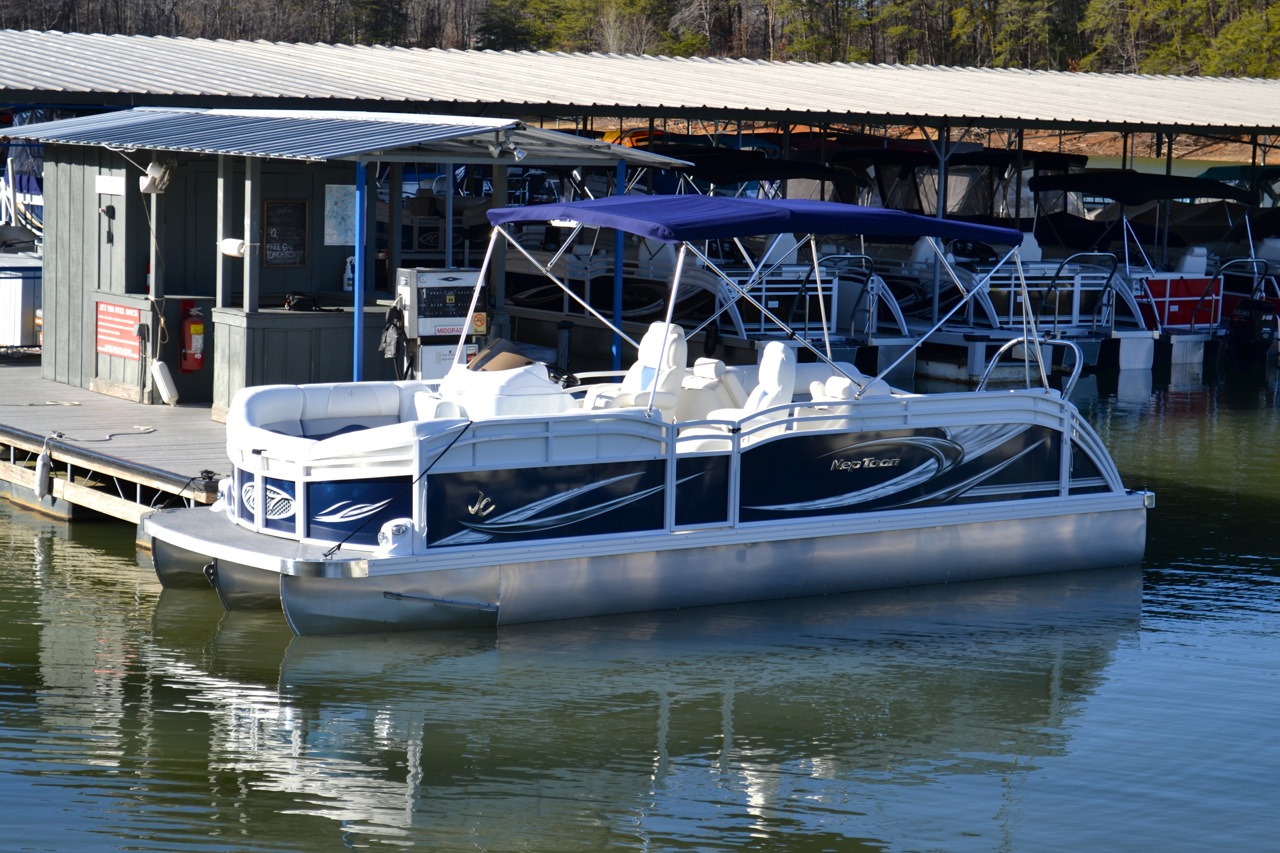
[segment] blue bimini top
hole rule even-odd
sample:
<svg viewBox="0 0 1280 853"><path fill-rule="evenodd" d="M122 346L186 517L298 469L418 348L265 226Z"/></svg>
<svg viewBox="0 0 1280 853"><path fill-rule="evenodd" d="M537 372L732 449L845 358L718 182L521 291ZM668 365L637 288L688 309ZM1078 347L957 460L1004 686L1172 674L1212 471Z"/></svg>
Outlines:
<svg viewBox="0 0 1280 853"><path fill-rule="evenodd" d="M487 214L491 225L566 220L593 227L614 229L646 238L670 243L785 233L858 235L909 240L924 236L1014 246L1020 245L1024 236L1016 229L922 216L894 210L813 200L732 198L693 195L613 196L580 201L491 209Z"/></svg>

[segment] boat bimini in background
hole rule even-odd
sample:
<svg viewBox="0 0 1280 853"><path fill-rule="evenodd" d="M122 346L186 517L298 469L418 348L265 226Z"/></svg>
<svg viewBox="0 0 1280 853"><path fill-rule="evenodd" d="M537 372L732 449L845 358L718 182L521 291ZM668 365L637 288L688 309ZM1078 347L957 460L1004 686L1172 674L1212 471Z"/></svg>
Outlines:
<svg viewBox="0 0 1280 853"><path fill-rule="evenodd" d="M212 582L226 607L280 606L298 634L495 625L1131 564L1142 560L1151 494L1127 490L1101 440L1061 390L1049 387L1035 338L1019 342L1033 387L908 394L831 357L823 342L792 335L736 269L718 273L755 310L778 324L780 335L760 341L758 362L739 366L704 357L689 363L686 329L666 317L653 321L638 342L635 365L606 382L566 374L527 357L508 340L492 340L467 364L461 355L443 380L248 387L235 397L226 426L233 472L216 507L161 511L144 519L163 583ZM969 239L1009 246L1003 260L1016 264L1017 231L825 202L678 196L619 197L489 211L494 230L478 282L515 225L537 219L620 230L677 247L674 294L683 268L720 269L706 248L710 240L741 247L748 268L757 237L844 234Z"/></svg>

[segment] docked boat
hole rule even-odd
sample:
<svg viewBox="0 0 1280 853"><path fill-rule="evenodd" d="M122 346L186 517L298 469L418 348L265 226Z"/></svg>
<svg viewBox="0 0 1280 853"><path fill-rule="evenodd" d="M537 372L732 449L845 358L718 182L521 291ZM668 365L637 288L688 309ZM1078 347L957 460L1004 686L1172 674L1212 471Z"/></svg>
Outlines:
<svg viewBox="0 0 1280 853"><path fill-rule="evenodd" d="M1225 327L1224 352L1232 360L1245 362L1274 361L1277 347L1280 342L1280 283L1277 279L1277 263L1280 259L1280 241L1275 238L1265 238L1262 253L1252 251L1249 256L1227 259L1220 266L1216 277L1221 283L1224 309L1220 326Z"/></svg>
<svg viewBox="0 0 1280 853"><path fill-rule="evenodd" d="M932 360L931 375L978 378L992 349L1022 334L1025 313L1030 312L1043 336L1072 341L1082 349L1089 363L1120 368L1151 369L1159 347L1168 347L1170 362L1202 364L1206 344L1220 334L1233 303L1211 263L1228 232L1244 221L1252 193L1210 179L1141 173L1125 169L1070 171L1064 169L1030 174L1024 187L1036 199L1034 219L1012 217L1007 183L998 194L954 191L961 200L971 195L990 206L990 222L1006 221L1026 232L1017 271L1008 266L991 277L982 294L930 338L932 345L964 353L963 362L950 371L946 360ZM860 341L873 341L882 336L919 334L936 320L939 300L934 297L933 253L927 245L912 247L882 247L873 254L876 277L886 283L875 292L884 310L863 317L853 336ZM998 256L985 246L958 242L951 246L962 275L987 276ZM1008 152L981 151L968 155L966 162L1008 164ZM915 186L900 180L899 185L881 184L886 198L921 198L900 188ZM1080 198L1109 199L1114 203L1087 217ZM958 215L977 217L981 206L952 202ZM1257 268L1240 263L1229 269L1241 280ZM991 182L970 176L968 186L986 187ZM916 152L913 169L928 159ZM1069 161L1048 161L1063 168Z"/></svg>
<svg viewBox="0 0 1280 853"><path fill-rule="evenodd" d="M1118 267L1115 279L1117 295L1129 303L1129 317L1136 315L1142 328L1149 330L1169 349L1172 364L1203 364L1205 345L1220 335L1233 304L1226 302L1223 271L1214 269L1213 260L1222 252L1233 231L1248 220L1247 210L1258 200L1255 192L1203 177L1151 174L1123 168L1032 178L1031 191L1076 193L1113 202L1095 214L1095 222L1108 226L1086 250L1097 252L1116 247Z"/></svg>
<svg viewBox="0 0 1280 853"><path fill-rule="evenodd" d="M1029 314L1042 336L1073 341L1090 365L1097 364L1104 345L1116 349L1121 365L1150 367L1156 331L1145 320L1139 306L1119 274L1117 257L1093 244L1110 240L1111 227L1085 218L1079 193L1058 190L1030 191L1038 182L1076 179L1088 158L1054 152L961 147L947 158L944 179L935 151L919 147L844 152L841 161L869 176L865 201L930 216L945 204L946 216L971 222L1015 228L1023 232L1017 269L1007 263L995 269L1000 254L980 241L955 240L948 246L957 276L968 283L984 282L976 297L938 329L934 324L962 293L937 274L936 255L927 241L893 241L869 245L864 251L871 258L874 274L859 295L874 309L857 312L851 336L864 346L929 333L929 343L916 366L916 376L976 382L993 352L1023 333Z"/></svg>
<svg viewBox="0 0 1280 853"><path fill-rule="evenodd" d="M216 507L160 511L143 520L164 585L212 582L226 607L279 606L297 634L498 625L1131 564L1142 560L1151 493L1126 489L1105 445L1068 399L1070 387L1052 388L1035 337L1013 346L1028 359L1028 387L918 394L900 390L835 358L828 343L786 333L786 324L734 270L722 275L743 302L784 329L782 336L760 337L754 365L688 357L688 331L668 315L649 324L631 367L619 376L571 375L528 357L512 342L495 338L467 363L461 356L443 379L245 388L234 399L226 426L232 468ZM834 234L911 235L933 241L966 239L1010 246L1003 260L1015 260L1018 231L826 202L688 196L617 197L489 211L494 233L476 282L484 282L490 259L520 224L537 220L619 230L677 248L671 294L678 293L683 268L717 269L703 246L727 240L759 258L777 238ZM815 288L836 286L815 271Z"/></svg>

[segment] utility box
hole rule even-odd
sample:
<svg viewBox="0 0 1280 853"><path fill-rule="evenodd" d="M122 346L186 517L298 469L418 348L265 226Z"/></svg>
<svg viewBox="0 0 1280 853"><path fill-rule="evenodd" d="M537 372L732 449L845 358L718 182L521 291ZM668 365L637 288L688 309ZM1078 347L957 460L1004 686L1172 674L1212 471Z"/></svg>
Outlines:
<svg viewBox="0 0 1280 853"><path fill-rule="evenodd" d="M469 361L479 349L479 339L487 333L487 315L484 311L483 293L477 303L477 311L467 326L468 314L477 284L478 270L451 268L401 268L396 270L395 283L396 298L405 315L406 333L413 354L411 370L413 378L430 380L443 378L454 362L459 342L466 336L466 357Z"/></svg>
<svg viewBox="0 0 1280 853"><path fill-rule="evenodd" d="M37 311L41 308L42 266L38 261L28 265L18 263L13 259L0 256L0 347L34 347L40 345L40 330L37 320Z"/></svg>

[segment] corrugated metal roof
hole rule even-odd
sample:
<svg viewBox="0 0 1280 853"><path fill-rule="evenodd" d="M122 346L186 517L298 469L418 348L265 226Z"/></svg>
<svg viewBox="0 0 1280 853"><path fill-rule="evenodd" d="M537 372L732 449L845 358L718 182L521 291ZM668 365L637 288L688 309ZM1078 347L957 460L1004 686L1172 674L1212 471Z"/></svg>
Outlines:
<svg viewBox="0 0 1280 853"><path fill-rule="evenodd" d="M139 108L18 127L3 136L52 143L91 145L125 149L202 153L318 161L361 158L388 160L439 159L456 163L505 161L513 164L518 150L523 165L614 163L621 159L633 164L664 166L681 162L640 150L526 126L518 120L429 116L391 113L269 110L205 110L162 108Z"/></svg>
<svg viewBox="0 0 1280 853"><path fill-rule="evenodd" d="M0 31L0 50L8 59L0 69L0 86L10 98L32 102L209 105L221 103L331 106L520 115L670 116L924 124L1004 128L1023 127L1129 130L1177 129L1266 134L1280 131L1280 81L906 66L767 62L747 60L289 44L9 31Z"/></svg>

